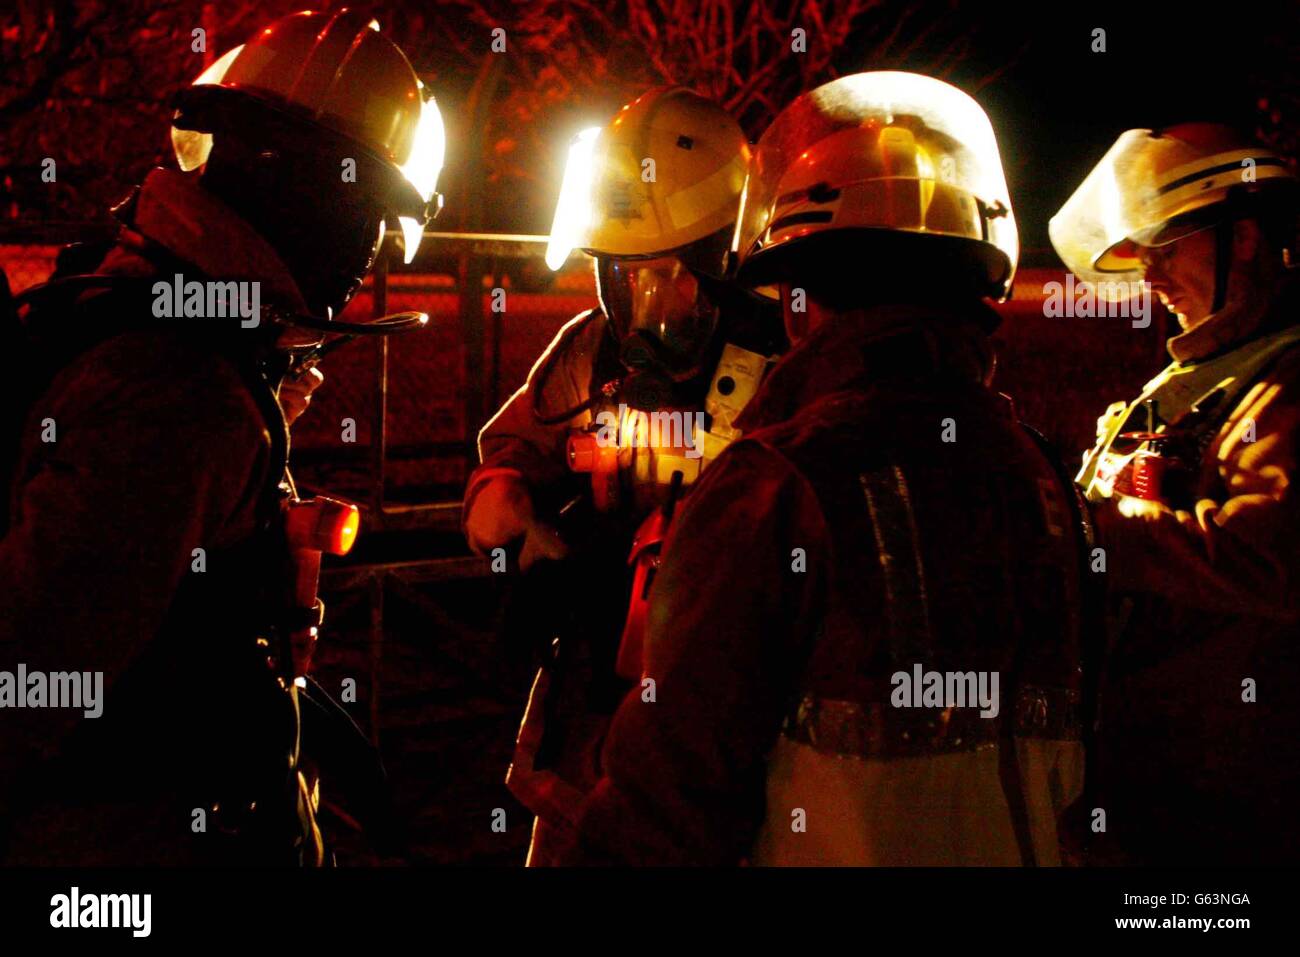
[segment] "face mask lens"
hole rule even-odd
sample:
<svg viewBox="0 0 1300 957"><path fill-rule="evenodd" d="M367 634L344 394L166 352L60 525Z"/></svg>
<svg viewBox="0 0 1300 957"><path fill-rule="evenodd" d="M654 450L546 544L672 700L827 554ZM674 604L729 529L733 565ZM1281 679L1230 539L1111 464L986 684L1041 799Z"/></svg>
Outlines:
<svg viewBox="0 0 1300 957"><path fill-rule="evenodd" d="M643 348L637 351L653 354L666 371L677 374L693 371L708 345L717 321L717 308L701 287L698 278L676 256L647 260L601 259L599 267L601 297L619 339L623 342L633 339L641 340Z"/></svg>

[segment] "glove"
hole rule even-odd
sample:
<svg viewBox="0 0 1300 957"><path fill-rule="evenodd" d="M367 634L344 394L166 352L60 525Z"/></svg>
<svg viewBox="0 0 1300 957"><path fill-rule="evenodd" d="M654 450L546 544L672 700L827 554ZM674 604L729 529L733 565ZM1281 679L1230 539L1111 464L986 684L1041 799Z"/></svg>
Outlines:
<svg viewBox="0 0 1300 957"><path fill-rule="evenodd" d="M310 403L312 394L324 381L324 374L312 365L297 376L286 377L280 386L278 396L287 424L292 425L306 410Z"/></svg>
<svg viewBox="0 0 1300 957"><path fill-rule="evenodd" d="M560 560L568 554L568 549L558 532L550 525L536 518L531 495L520 474L512 470L501 470L472 487L464 521L465 533L471 549L480 554L486 554L493 550L522 540L518 561L520 570L525 571L540 560Z"/></svg>

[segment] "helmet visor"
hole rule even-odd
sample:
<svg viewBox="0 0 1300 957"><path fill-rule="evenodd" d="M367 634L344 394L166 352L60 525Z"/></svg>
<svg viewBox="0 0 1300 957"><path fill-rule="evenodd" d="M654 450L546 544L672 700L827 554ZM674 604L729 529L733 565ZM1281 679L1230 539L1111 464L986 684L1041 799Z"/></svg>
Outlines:
<svg viewBox="0 0 1300 957"><path fill-rule="evenodd" d="M211 133L192 129L183 129L173 126L171 133L172 146L180 169L184 172L189 172L203 165L207 160L212 148L213 138ZM195 80L193 85L219 85L232 64L245 49L242 43L232 49L208 66Z"/></svg>
<svg viewBox="0 0 1300 957"><path fill-rule="evenodd" d="M1049 223L1049 237L1065 265L1080 278L1096 284L1106 298L1124 297L1142 277L1141 248L1165 246L1216 224L1226 213L1222 203L1231 189L1249 181L1246 174L1264 180L1286 175L1284 168L1270 151L1252 147L1200 155L1179 137L1140 129L1125 131Z"/></svg>
<svg viewBox="0 0 1300 957"><path fill-rule="evenodd" d="M570 145L545 257L548 268L558 271L564 265L573 249L583 244L592 216L590 186L594 170L594 155L595 141L602 130L598 127L590 127L579 132Z"/></svg>
<svg viewBox="0 0 1300 957"><path fill-rule="evenodd" d="M1153 137L1150 130L1138 129L1124 132L1049 223L1049 237L1065 265L1078 277L1107 289L1142 280L1141 245L1152 244L1165 224L1158 205L1157 170L1171 164L1174 151L1181 147L1175 140Z"/></svg>
<svg viewBox="0 0 1300 957"><path fill-rule="evenodd" d="M441 113L433 96L426 96L422 103L421 116L413 140L411 152L399 169L403 177L415 190L426 205L425 214L421 217L405 215L399 216L404 246L404 261L408 264L413 261L421 241L425 224L441 209L441 197L436 192L437 182L445 160L446 133Z"/></svg>

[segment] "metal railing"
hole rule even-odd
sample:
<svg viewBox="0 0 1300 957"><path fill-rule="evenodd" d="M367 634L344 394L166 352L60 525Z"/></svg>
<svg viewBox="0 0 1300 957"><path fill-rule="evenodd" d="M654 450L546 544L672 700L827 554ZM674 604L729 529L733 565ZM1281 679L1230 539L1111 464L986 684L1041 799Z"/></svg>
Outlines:
<svg viewBox="0 0 1300 957"><path fill-rule="evenodd" d="M463 403L467 454L471 454L479 426L487 419L486 396L497 394L501 332L499 316L494 314L492 323L486 323L481 292L484 278L494 274L499 285L501 259L539 257L546 236L438 233L429 232L423 240L451 246L456 252L459 325L466 356ZM368 656L370 664L369 715L372 738L378 743L381 691L379 680L384 648L386 598L390 591L436 620L438 611L416 590L417 585L485 577L490 573L488 561L472 555L452 555L401 561L374 560L343 565L326 570L321 581L322 591L337 593L364 591L369 608ZM460 500L391 504L386 497L386 468L388 441L389 342L381 335L374 346L373 413L370 449L370 485L362 506L364 529L384 532L459 531L461 518ZM385 242L373 273L373 315L377 318L388 313L388 283L395 244ZM483 360L485 350L490 350L494 362L490 374Z"/></svg>

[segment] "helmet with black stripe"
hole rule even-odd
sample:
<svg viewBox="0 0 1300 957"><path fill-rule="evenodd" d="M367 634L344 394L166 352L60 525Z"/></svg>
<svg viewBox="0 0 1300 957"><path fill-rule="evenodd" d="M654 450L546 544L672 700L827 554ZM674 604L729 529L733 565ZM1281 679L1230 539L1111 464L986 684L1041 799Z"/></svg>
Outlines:
<svg viewBox="0 0 1300 957"><path fill-rule="evenodd" d="M1253 216L1280 220L1294 215L1297 193L1295 177L1279 155L1223 124L1185 123L1157 131L1138 129L1123 132L1049 224L1050 239L1065 264L1080 278L1094 283L1106 298L1120 298L1143 277L1142 249L1169 245L1197 232L1218 227L1222 241L1230 238L1227 228L1236 220ZM1213 311L1219 310L1226 299L1229 256L1218 255Z"/></svg>

